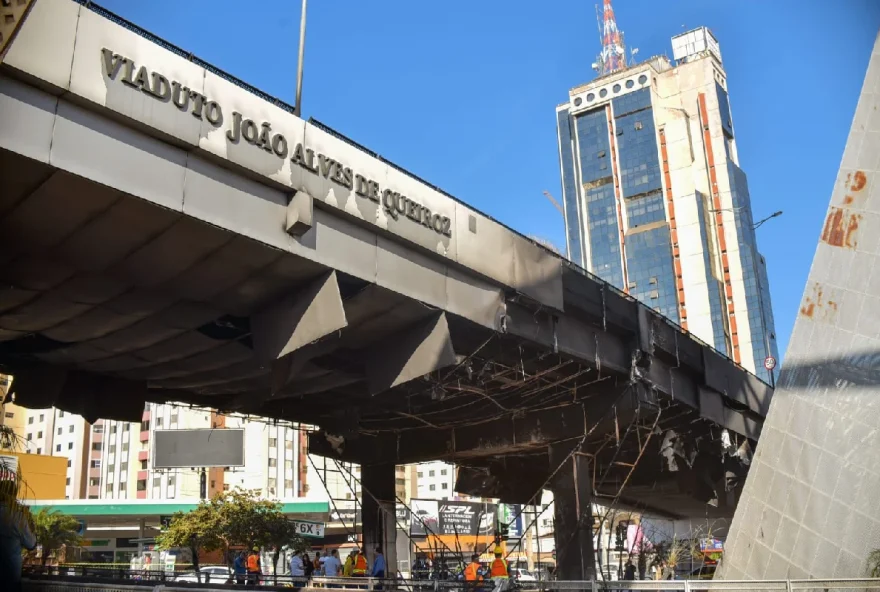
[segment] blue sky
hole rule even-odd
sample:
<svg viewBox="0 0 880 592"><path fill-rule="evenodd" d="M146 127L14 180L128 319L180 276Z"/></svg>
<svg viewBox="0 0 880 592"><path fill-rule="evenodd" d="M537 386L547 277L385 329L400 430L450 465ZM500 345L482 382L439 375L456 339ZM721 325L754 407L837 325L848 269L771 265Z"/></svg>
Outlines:
<svg viewBox="0 0 880 592"><path fill-rule="evenodd" d="M302 114L318 119L517 230L565 245L561 216L541 194L546 189L559 198L560 186L553 107L566 99L569 88L594 78L590 65L600 51L594 6L602 1L554 0L311 0L309 7ZM616 18L629 46L639 48L639 58L671 53L670 37L687 29L707 25L719 40L726 70L741 164L748 176L755 220L780 209L785 214L758 229L759 245L768 262L780 351L784 351L793 326L872 47L880 25L880 0L615 0ZM273 95L293 103L300 4L295 0L215 0L209 4L171 0L102 0L101 5Z"/></svg>

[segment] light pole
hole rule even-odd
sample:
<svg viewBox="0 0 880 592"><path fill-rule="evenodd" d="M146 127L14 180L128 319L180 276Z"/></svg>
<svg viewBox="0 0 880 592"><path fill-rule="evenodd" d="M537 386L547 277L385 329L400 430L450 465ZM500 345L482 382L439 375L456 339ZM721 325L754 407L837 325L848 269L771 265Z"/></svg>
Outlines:
<svg viewBox="0 0 880 592"><path fill-rule="evenodd" d="M301 117L301 102L302 88L303 70L306 24L307 0L302 0L298 58L297 75L295 99L294 112L296 116Z"/></svg>

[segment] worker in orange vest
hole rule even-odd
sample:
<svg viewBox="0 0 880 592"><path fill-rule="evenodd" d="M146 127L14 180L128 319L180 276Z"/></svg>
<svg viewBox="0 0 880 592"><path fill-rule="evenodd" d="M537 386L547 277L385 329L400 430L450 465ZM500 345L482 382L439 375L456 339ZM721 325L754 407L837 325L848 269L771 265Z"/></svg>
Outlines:
<svg viewBox="0 0 880 592"><path fill-rule="evenodd" d="M358 549L357 555L356 555L353 569L352 570L352 575L355 577L366 577L368 570L368 564L363 549Z"/></svg>
<svg viewBox="0 0 880 592"><path fill-rule="evenodd" d="M508 565L500 548L496 548L494 553L495 557L490 566L490 577L495 584L494 592L502 592L508 588L509 582L509 578Z"/></svg>
<svg viewBox="0 0 880 592"><path fill-rule="evenodd" d="M255 547L247 559L247 569L249 582L253 585L257 585L261 571L259 552L259 548Z"/></svg>
<svg viewBox="0 0 880 592"><path fill-rule="evenodd" d="M471 563L466 566L464 570L464 578L466 582L470 582L469 587L475 587L478 581L482 581L482 577L480 573L481 565L479 562L479 555L475 554L471 556Z"/></svg>

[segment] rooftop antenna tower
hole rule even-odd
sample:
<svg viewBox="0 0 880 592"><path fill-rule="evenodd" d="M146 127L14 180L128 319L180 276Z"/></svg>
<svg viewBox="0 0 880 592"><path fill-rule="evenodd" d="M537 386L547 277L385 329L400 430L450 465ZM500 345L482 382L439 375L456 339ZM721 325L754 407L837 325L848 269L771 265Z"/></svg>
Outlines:
<svg viewBox="0 0 880 592"><path fill-rule="evenodd" d="M602 51L594 67L601 76L625 69L627 65L627 59L623 33L618 30L611 0L603 0L603 17L600 32L602 47ZM597 22L598 20L598 4L597 6Z"/></svg>

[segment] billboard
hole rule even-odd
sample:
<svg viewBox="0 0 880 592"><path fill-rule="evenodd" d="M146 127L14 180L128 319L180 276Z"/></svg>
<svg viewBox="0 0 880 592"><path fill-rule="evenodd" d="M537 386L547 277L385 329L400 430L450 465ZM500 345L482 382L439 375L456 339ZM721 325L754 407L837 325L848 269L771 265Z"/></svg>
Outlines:
<svg viewBox="0 0 880 592"><path fill-rule="evenodd" d="M225 467L244 467L244 429L234 429L218 428L214 429L155 430L154 437L153 464L154 468Z"/></svg>
<svg viewBox="0 0 880 592"><path fill-rule="evenodd" d="M490 536L494 534L495 527L496 505L487 503L458 501L418 500L414 498L411 505L410 536L425 536L429 534L444 535L466 535L470 536L485 535Z"/></svg>

